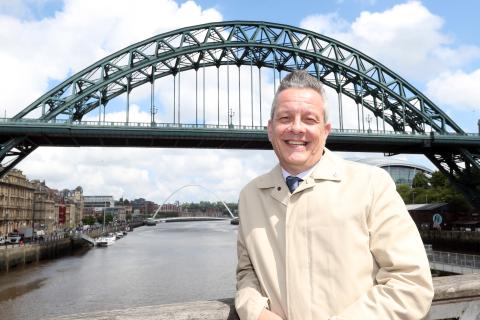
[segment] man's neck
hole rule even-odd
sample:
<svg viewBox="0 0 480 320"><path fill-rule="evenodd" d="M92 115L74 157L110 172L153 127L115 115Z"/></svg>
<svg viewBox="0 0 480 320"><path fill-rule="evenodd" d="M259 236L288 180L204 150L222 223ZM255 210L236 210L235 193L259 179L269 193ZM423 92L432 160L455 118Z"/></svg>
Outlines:
<svg viewBox="0 0 480 320"><path fill-rule="evenodd" d="M301 178L302 180L306 180L304 179L309 176L317 164L318 162L308 169L297 174L293 174L289 172L282 167L281 166L283 178L286 179L286 177L291 176L295 176Z"/></svg>

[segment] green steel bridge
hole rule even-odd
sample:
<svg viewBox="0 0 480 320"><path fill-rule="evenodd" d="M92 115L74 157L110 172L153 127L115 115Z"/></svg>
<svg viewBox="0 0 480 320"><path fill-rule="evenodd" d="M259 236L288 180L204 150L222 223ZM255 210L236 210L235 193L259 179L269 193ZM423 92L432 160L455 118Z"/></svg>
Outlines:
<svg viewBox="0 0 480 320"><path fill-rule="evenodd" d="M305 69L324 83L327 89L329 111L334 129L327 141L329 149L343 151L382 152L389 154L412 153L423 154L465 194L474 206L480 208L480 135L466 133L436 105L416 88L390 69L359 51L331 38L306 30L290 26L266 22L230 21L193 26L161 34L132 45L100 60L57 85L10 119L0 119L0 177L37 148L43 146L77 146L203 148L270 149L266 131L271 99L282 76L296 69ZM148 109L149 121L134 120L133 100ZM112 112L123 117L121 122L111 116Z"/></svg>

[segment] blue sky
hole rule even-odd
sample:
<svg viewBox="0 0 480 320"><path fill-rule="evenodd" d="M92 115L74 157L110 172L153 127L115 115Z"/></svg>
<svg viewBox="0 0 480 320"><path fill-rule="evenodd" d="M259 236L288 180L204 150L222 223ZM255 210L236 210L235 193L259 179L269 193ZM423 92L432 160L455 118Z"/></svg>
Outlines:
<svg viewBox="0 0 480 320"><path fill-rule="evenodd" d="M412 83L429 97L467 132L477 132L477 121L480 117L480 91L476 88L480 81L480 42L476 25L480 4L476 1L411 1L349 0L313 1L306 0L288 1L226 1L204 0L184 2L169 0L138 0L134 1L94 0L0 0L0 67L7 76L0 80L0 112L12 116L49 89L53 84L63 81L71 74L128 45L159 33L190 25L221 20L260 20L287 24L306 28L340 40L375 58ZM160 202L172 191L185 184L200 184L215 191L220 198L234 202L241 187L255 176L269 169L276 161L271 151L126 149L76 148L39 148L18 166L31 179L42 179L50 186L58 189L82 186L87 194L110 194L129 198L144 197ZM181 201L209 197L201 190L184 191ZM140 120L148 116L139 97L136 112ZM422 157L398 156L428 165L428 161ZM112 110L111 119L122 116ZM167 103L166 93L158 98Z"/></svg>

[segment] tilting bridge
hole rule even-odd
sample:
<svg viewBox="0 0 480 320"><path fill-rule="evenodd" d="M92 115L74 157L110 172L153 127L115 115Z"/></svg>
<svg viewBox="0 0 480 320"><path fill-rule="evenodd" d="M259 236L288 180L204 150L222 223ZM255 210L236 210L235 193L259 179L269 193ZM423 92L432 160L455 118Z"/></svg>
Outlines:
<svg viewBox="0 0 480 320"><path fill-rule="evenodd" d="M11 119L4 119L0 126L0 177L40 146L101 146L270 149L265 128L268 119L271 99L281 76L296 69L305 69L323 82L336 99L335 109L329 101L335 129L326 143L332 150L353 151L373 151L391 154L406 153L424 154L466 195L475 206L480 208L480 137L475 134L467 134L435 104L418 90L390 69L359 51L331 38L304 29L273 23L238 21L205 24L167 32L132 45L95 63L54 87ZM148 106L149 122L134 120L131 100ZM114 114L122 114L122 120L108 118Z"/></svg>

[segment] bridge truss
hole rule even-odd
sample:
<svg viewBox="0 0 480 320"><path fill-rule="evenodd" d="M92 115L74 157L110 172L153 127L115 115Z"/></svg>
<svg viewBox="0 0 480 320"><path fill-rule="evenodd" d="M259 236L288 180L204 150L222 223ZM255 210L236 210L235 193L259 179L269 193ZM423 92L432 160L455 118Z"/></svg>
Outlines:
<svg viewBox="0 0 480 320"><path fill-rule="evenodd" d="M388 129L401 133L438 135L442 136L457 135L460 139L466 133L435 104L409 83L385 66L353 48L328 37L303 29L279 24L260 22L234 21L207 24L185 28L161 34L132 45L97 62L69 78L46 93L15 116L12 121L20 122L27 119L34 119L47 123L61 119L74 123L82 122L85 116L94 110L103 108L104 114L106 105L119 95L126 95L126 123L129 124L131 90L149 83L153 94L156 80L172 76L174 85L180 81L180 74L194 70L197 82L199 72L214 67L217 71L217 85L220 81L218 73L221 67L238 68L238 79L240 92L240 67L249 68L253 79L253 68L258 69L260 99L256 107L262 127L261 68L272 69L274 87L277 77L296 69L305 69L338 94L339 131L344 129L344 96L354 102L357 107L358 130L365 130L365 113L372 114L380 131ZM425 148L420 152L426 155L460 190L464 192L475 206L480 207L480 149L479 144L453 145L443 148ZM27 134L9 134L1 135L0 158L0 177L38 147L39 143ZM181 125L180 91L176 103L174 91L173 124ZM242 129L242 106L239 92L238 113L238 127ZM205 125L205 115L202 124L198 122L198 102L196 97L195 126ZM254 105L252 97L252 112L250 121L243 123L254 126ZM220 100L217 104L217 125L220 125ZM416 150L398 149L398 153L420 153ZM153 124L155 121L155 108L152 97L151 110ZM230 102L226 102L231 119Z"/></svg>

